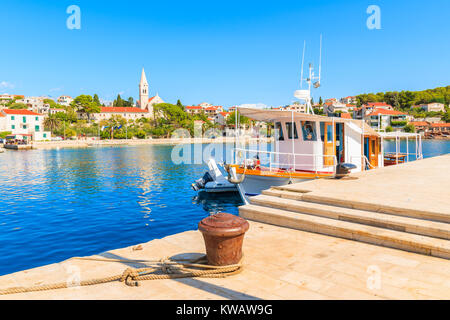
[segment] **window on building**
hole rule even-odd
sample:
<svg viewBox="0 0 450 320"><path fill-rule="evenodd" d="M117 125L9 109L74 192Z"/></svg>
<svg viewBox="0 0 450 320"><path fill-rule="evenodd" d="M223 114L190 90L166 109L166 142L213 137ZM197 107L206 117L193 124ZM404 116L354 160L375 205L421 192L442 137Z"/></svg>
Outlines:
<svg viewBox="0 0 450 320"><path fill-rule="evenodd" d="M297 130L295 122L286 122L286 128L289 140L290 139L292 139L292 130L294 133L294 139L298 139L298 137Z"/></svg>
<svg viewBox="0 0 450 320"><path fill-rule="evenodd" d="M43 137L46 138L47 136L46 132L45 134L44 132Z"/></svg>
<svg viewBox="0 0 450 320"><path fill-rule="evenodd" d="M39 128L40 130L39 125L36 125L35 127L35 131L38 132L39 132Z"/></svg>
<svg viewBox="0 0 450 320"><path fill-rule="evenodd" d="M15 125L11 125L11 128L14 129L15 129Z"/></svg>
<svg viewBox="0 0 450 320"><path fill-rule="evenodd" d="M311 121L301 121L302 130L303 136L303 140L306 141L316 141L316 137L315 122Z"/></svg>
<svg viewBox="0 0 450 320"><path fill-rule="evenodd" d="M11 116L11 120L15 120L15 116Z"/></svg>
<svg viewBox="0 0 450 320"><path fill-rule="evenodd" d="M35 120L38 121L39 121L39 119L36 115Z"/></svg>
<svg viewBox="0 0 450 320"><path fill-rule="evenodd" d="M26 123L26 116L23 116L23 123Z"/></svg>
<svg viewBox="0 0 450 320"><path fill-rule="evenodd" d="M282 131L282 126L281 122L276 122L275 125L276 139L280 141L284 141L283 130Z"/></svg>

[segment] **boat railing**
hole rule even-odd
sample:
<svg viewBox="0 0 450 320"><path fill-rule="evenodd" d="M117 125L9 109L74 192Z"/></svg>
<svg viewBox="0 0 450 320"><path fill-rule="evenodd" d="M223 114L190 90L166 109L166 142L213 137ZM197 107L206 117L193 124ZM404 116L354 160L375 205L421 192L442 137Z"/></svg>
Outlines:
<svg viewBox="0 0 450 320"><path fill-rule="evenodd" d="M257 150L238 148L234 148L234 155L235 163L241 165L249 165L254 163L256 155L260 161L261 165L265 166L271 172L277 171L281 169L293 172L297 170L309 171L317 173L320 171L325 171L335 173L337 164L337 157L333 155L300 154L296 153L287 153L261 150ZM261 161L260 158L263 154L267 157ZM310 160L302 162L305 158Z"/></svg>
<svg viewBox="0 0 450 320"><path fill-rule="evenodd" d="M372 165L367 157L368 156L362 155L353 155L355 156L350 156L350 163L356 164L355 163L354 159L360 159L356 161L362 164L363 168L375 169L377 167L373 165Z"/></svg>

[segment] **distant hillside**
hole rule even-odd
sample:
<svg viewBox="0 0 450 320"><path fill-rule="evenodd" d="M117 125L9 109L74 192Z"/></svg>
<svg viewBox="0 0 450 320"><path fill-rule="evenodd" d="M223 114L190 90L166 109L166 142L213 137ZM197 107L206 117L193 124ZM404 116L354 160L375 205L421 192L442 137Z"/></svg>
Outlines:
<svg viewBox="0 0 450 320"><path fill-rule="evenodd" d="M447 107L449 107L450 101L450 86L441 87L419 91L399 91L385 92L362 94L356 96L358 107L369 102L385 102L391 105L396 109L402 109L404 110L409 109L413 105L430 103L435 102L443 103Z"/></svg>

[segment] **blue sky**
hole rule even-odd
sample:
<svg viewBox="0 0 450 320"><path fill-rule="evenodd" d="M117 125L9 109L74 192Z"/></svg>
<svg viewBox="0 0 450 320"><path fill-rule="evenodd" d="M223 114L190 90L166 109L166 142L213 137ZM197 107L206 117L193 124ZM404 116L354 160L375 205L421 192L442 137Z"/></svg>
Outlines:
<svg viewBox="0 0 450 320"><path fill-rule="evenodd" d="M450 27L448 21L450 0L344 1L319 0L313 1L169 1L45 1L2 0L0 11L1 48L0 53L0 93L58 96L64 94L73 96L98 93L103 100L113 100L119 92L124 97L138 98L138 84L142 67L146 70L151 95L157 92L166 101L175 103L178 98L185 104L196 104L205 101L226 106L248 103L261 103L271 106L285 105L294 101L293 91L298 89L303 41L307 41L306 62L318 63L319 37L323 33L322 87L314 91L314 97L338 97L362 93L392 90L418 90L450 85ZM366 8L373 3L381 8L381 30L368 30ZM68 30L66 7L75 4L81 8L81 30Z"/></svg>

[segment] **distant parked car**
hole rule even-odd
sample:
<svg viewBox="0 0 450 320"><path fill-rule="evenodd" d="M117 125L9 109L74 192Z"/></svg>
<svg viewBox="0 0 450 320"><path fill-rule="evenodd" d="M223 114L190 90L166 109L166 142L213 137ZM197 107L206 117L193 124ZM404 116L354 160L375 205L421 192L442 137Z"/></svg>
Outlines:
<svg viewBox="0 0 450 320"><path fill-rule="evenodd" d="M64 139L62 137L58 136L56 137L52 137L51 140L54 141L61 141Z"/></svg>

